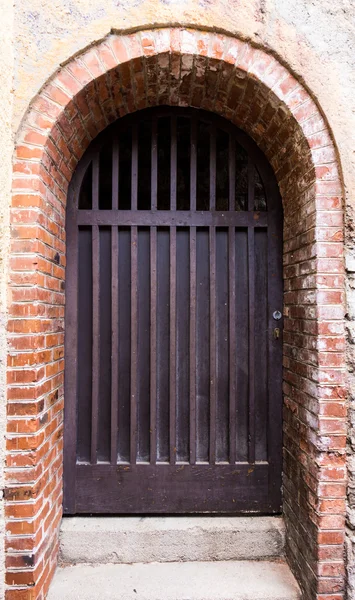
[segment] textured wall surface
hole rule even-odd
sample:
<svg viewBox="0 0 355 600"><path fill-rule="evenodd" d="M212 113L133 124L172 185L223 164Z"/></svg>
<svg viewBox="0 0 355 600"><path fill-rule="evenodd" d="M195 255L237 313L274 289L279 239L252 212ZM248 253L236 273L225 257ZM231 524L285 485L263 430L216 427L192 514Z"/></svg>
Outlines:
<svg viewBox="0 0 355 600"><path fill-rule="evenodd" d="M7 255L9 244L9 213L12 172L13 137L11 127L12 120L13 94L13 3L8 0L0 0L0 38L1 42L0 59L0 101L1 105L0 118L0 153L1 157L0 166L0 491L0 598L4 598L4 511L2 490L4 486L4 469L6 414L6 320L7 292L6 288L8 265Z"/></svg>
<svg viewBox="0 0 355 600"><path fill-rule="evenodd" d="M46 0L15 0L16 56L15 91L16 95L14 125L15 130L31 99L59 65L84 48L114 30L127 30L167 24L192 25L200 27L218 29L247 38L278 54L303 80L320 103L329 121L341 151L344 174L350 177L351 165L355 174L354 140L350 132L354 131L355 119L355 24L355 7L352 0L340 0L330 3L326 0L247 0L106 0L55 0L49 4ZM353 180L348 179L349 190Z"/></svg>
<svg viewBox="0 0 355 600"><path fill-rule="evenodd" d="M2 249L7 249L6 235L10 197L9 177L12 153L10 128L5 126L11 122L14 135L30 103L47 80L72 56L114 31L133 30L168 24L225 31L251 41L273 53L302 81L319 104L329 124L339 153L345 190L346 214L346 266L349 274L347 287L348 299L347 313L350 402L349 466L350 478L349 490L348 551L351 562L355 564L355 487L355 461L352 455L355 448L355 333L355 168L355 6L352 0L338 0L332 3L326 0L198 0L87 0L15 0L15 25L13 34L11 22L12 3L8 0L1 0L1 53L0 72L2 79L2 131L1 148L2 160L0 166L1 199L0 212L5 227L1 233ZM1 315L5 312L6 261L2 260L1 271L0 305ZM4 384L5 339L0 336L0 395ZM355 598L355 568L349 567L349 598ZM12 74L12 48L15 56L13 97L11 92Z"/></svg>

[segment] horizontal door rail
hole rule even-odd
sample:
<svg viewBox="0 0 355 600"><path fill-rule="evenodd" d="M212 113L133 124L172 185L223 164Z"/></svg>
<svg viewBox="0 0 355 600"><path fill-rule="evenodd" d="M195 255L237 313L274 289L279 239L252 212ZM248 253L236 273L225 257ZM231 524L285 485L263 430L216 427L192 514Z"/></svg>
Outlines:
<svg viewBox="0 0 355 600"><path fill-rule="evenodd" d="M203 226L225 227L229 226L242 227L267 227L268 223L268 213L264 212L238 211L203 211L199 212L191 211L138 211L122 210L118 211L104 210L79 210L76 216L76 225L81 226L89 225L104 226Z"/></svg>

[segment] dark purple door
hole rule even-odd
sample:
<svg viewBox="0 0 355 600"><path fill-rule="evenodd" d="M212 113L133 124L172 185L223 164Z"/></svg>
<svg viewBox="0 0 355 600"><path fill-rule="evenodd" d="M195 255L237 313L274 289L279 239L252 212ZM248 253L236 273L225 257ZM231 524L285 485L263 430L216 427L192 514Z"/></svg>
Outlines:
<svg viewBox="0 0 355 600"><path fill-rule="evenodd" d="M67 211L66 355L65 392L65 491L64 508L66 513L279 513L281 503L282 379L282 255L282 208L276 180L264 156L249 137L225 120L203 111L163 107L139 112L116 122L94 141L82 159L71 183Z"/></svg>

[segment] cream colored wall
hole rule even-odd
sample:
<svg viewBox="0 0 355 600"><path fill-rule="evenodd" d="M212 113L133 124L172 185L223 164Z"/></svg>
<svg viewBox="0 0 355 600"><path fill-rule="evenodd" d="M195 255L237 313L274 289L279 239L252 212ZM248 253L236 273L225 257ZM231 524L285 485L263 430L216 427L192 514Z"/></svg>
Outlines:
<svg viewBox="0 0 355 600"><path fill-rule="evenodd" d="M347 212L347 264L349 268L349 301L348 314L355 319L355 243L352 239L354 224L353 209L355 202L355 0L220 0L14 0L15 8L14 46L15 59L12 131L16 132L29 104L41 87L60 65L85 47L102 38L112 30L127 30L169 24L218 29L248 39L276 54L305 84L319 103L329 123L339 150L345 183ZM2 107L0 113L2 137L1 141L0 184L2 195L0 210L6 222L9 199L9 168L11 157L11 142L9 129L3 136L5 122L11 121L11 47L0 64ZM3 33L2 54L11 33L11 0L0 0L0 28ZM355 339L355 326L349 321L349 335ZM4 305L4 285L0 290L0 310ZM0 336L0 361L6 347ZM0 393L3 388L3 373L0 362ZM352 346L349 344L349 356L352 361Z"/></svg>
<svg viewBox="0 0 355 600"><path fill-rule="evenodd" d="M29 102L48 78L61 64L83 48L106 35L112 29L121 30L149 27L153 24L178 24L206 28L217 28L252 40L278 54L304 82L318 100L328 119L341 153L344 174L349 192L354 187L355 169L354 136L355 126L355 3L351 0L270 0L50 0L15 0L15 50L16 54L14 118L13 126L16 131Z"/></svg>
<svg viewBox="0 0 355 600"><path fill-rule="evenodd" d="M0 277L0 490L3 489L4 477L3 473L5 449L6 403L6 315L7 293L6 285L7 279L7 256L9 236L9 203L11 186L13 137L11 127L13 115L13 2L9 0L0 0L0 133ZM4 518L2 493L0 491L0 599L4 598Z"/></svg>

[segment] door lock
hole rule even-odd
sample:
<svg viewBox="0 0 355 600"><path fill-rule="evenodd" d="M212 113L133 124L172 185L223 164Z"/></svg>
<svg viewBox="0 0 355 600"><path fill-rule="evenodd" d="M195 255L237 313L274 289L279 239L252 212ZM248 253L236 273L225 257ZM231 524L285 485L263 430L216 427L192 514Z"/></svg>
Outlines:
<svg viewBox="0 0 355 600"><path fill-rule="evenodd" d="M280 335L280 328L274 328L273 332L274 338L275 339L279 339Z"/></svg>

